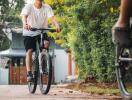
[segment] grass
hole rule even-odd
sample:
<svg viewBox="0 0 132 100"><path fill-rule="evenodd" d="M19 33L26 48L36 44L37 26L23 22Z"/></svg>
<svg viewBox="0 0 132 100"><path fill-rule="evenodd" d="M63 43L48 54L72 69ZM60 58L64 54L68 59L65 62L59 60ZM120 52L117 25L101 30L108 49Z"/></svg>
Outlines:
<svg viewBox="0 0 132 100"><path fill-rule="evenodd" d="M116 95L120 95L119 89L115 87L106 87L100 86L96 85L98 86L95 85L91 85L87 84L89 85L83 84L72 84L67 87L67 88L75 90L84 92L93 94L97 94L101 95L105 94Z"/></svg>

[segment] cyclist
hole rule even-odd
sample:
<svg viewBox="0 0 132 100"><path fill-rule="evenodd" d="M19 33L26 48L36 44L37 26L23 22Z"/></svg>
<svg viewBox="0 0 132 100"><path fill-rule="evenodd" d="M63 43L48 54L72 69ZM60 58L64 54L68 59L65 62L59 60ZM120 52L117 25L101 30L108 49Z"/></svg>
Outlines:
<svg viewBox="0 0 132 100"><path fill-rule="evenodd" d="M33 32L35 31L31 31L29 30L33 27L34 28L48 28L48 19L50 18L53 24L54 25L55 25L57 33L58 32L60 32L60 27L55 17L51 7L48 5L43 3L43 0L34 0L34 3L33 4L29 4L25 5L25 7L23 8L21 13L23 25L23 30L24 44L26 51L26 60L27 76L27 80L28 82L32 81L33 77L32 70L31 72L32 62L32 53L36 48L36 37L39 41L40 37L40 32L37 31ZM49 46L49 42L48 38L46 34L44 34L44 48L48 48Z"/></svg>
<svg viewBox="0 0 132 100"><path fill-rule="evenodd" d="M129 46L131 45L130 32L130 24L129 20L130 22L130 18L132 15L132 0L121 0L120 14L118 20L114 26L112 30L112 37L113 41L115 44L119 44L121 46Z"/></svg>

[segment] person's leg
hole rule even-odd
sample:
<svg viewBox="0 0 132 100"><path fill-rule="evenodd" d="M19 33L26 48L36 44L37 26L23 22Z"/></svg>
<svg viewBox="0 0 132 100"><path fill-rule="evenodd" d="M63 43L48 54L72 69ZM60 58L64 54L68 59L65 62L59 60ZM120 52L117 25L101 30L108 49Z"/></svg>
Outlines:
<svg viewBox="0 0 132 100"><path fill-rule="evenodd" d="M120 13L118 20L115 25L114 27L122 27L120 28L124 27L122 28L127 27L129 26L129 24L131 13L132 8L131 10L132 6L132 0L121 0Z"/></svg>
<svg viewBox="0 0 132 100"><path fill-rule="evenodd" d="M44 40L44 48L48 49L49 48L49 44L50 44L48 40Z"/></svg>
<svg viewBox="0 0 132 100"><path fill-rule="evenodd" d="M31 71L32 63L32 49L28 49L26 55L26 64L27 72L30 72Z"/></svg>
<svg viewBox="0 0 132 100"><path fill-rule="evenodd" d="M47 33L43 34L42 42L43 41L41 46L46 49L50 48L49 47L49 43L50 45L49 40L49 36L48 38ZM40 36L39 34L38 39L39 44L41 44L41 34Z"/></svg>
<svg viewBox="0 0 132 100"><path fill-rule="evenodd" d="M32 37L25 37L24 39L24 43L26 51L26 57L25 61L26 59L25 63L26 61L27 76L27 81L29 82L33 80L32 69L32 53L34 49L35 51L35 48L36 44L34 43L36 43L34 38Z"/></svg>

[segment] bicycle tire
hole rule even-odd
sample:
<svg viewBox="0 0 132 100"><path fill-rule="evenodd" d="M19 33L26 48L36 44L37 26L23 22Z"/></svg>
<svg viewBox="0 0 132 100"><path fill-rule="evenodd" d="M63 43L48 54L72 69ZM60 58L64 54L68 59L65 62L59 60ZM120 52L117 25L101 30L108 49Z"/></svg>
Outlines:
<svg viewBox="0 0 132 100"><path fill-rule="evenodd" d="M47 67L48 65L48 73L47 74L43 73L40 73L40 83L39 87L40 85L40 90L42 94L48 94L49 91L51 86L52 80L52 61L50 55L48 53L42 56L42 63L44 63L45 56L46 58L47 56L48 63ZM44 74L49 76L48 77L47 79L49 80L44 80L43 76ZM43 65L42 67L44 67ZM45 88L44 86L45 84ZM45 82L47 83L44 83Z"/></svg>
<svg viewBox="0 0 132 100"><path fill-rule="evenodd" d="M32 94L34 94L36 90L37 86L38 79L39 69L39 63L37 54L35 54L35 58L33 59L32 66L33 80L33 82L28 82L29 93L30 92ZM34 71L34 69L35 69L35 70Z"/></svg>
<svg viewBox="0 0 132 100"><path fill-rule="evenodd" d="M118 85L121 95L125 100L132 100L132 91L130 90L129 89L132 84L132 81L131 81L132 79L130 79L130 77L127 76L131 70L132 71L132 68L128 70L125 69L128 66L128 62L118 62L118 64L116 65L116 77L117 77L117 82L118 82ZM122 53L124 51L125 48L121 48L117 50L117 55L118 55L118 57L122 55ZM128 80L131 81L131 84L130 83L128 84ZM126 79L129 78L129 79ZM129 85L130 84L130 86ZM118 48L118 47L117 47ZM129 72L128 71L129 71ZM131 76L132 76L132 75Z"/></svg>

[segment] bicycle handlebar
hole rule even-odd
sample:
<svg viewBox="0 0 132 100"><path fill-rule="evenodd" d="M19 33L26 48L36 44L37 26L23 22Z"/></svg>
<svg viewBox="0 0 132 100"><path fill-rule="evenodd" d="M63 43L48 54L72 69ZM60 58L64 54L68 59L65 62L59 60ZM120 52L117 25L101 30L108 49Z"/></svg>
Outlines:
<svg viewBox="0 0 132 100"><path fill-rule="evenodd" d="M35 28L31 28L31 31L37 31L37 30L41 31L45 31L56 32L56 29L50 28L39 28L41 29Z"/></svg>

